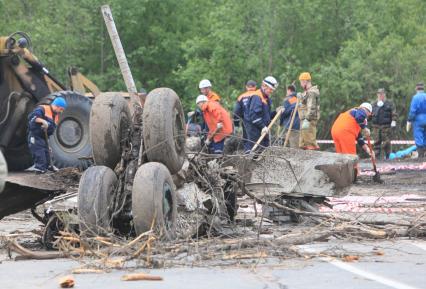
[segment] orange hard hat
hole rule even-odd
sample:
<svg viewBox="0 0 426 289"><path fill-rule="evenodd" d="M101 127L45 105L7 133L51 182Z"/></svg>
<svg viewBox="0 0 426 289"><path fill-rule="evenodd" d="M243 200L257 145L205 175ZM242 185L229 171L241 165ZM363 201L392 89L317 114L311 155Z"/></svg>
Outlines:
<svg viewBox="0 0 426 289"><path fill-rule="evenodd" d="M299 77L299 80L311 80L311 76L309 72L302 72Z"/></svg>

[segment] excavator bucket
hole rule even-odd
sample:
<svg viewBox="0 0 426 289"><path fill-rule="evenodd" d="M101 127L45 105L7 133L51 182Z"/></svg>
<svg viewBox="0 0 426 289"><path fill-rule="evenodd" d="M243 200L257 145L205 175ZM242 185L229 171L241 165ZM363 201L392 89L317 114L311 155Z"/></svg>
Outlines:
<svg viewBox="0 0 426 289"><path fill-rule="evenodd" d="M32 208L62 194L77 191L80 174L77 169L67 168L55 173L37 174L33 172L12 172L3 180L5 184L3 191L0 194L0 219L6 216L28 209ZM0 174L0 180L2 178Z"/></svg>

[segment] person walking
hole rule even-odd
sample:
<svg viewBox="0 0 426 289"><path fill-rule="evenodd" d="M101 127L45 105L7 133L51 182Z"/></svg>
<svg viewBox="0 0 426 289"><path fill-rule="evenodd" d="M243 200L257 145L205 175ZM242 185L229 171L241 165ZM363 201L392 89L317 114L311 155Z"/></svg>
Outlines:
<svg viewBox="0 0 426 289"><path fill-rule="evenodd" d="M386 94L385 89L381 88L377 90L377 99L372 105L373 110L372 113L372 137L374 141L374 145L375 155L380 158L383 152L383 159L388 159L391 152L391 147L392 129L396 128L396 124L397 116L396 109L392 101L386 99Z"/></svg>
<svg viewBox="0 0 426 289"><path fill-rule="evenodd" d="M65 110L67 106L65 99L61 97L56 97L50 105L39 105L29 114L28 118L29 122L28 143L34 162L34 170L38 173L46 173L47 170L56 171L55 167L50 165L51 161L48 143L48 137L54 134L59 120L59 114Z"/></svg>
<svg viewBox="0 0 426 289"><path fill-rule="evenodd" d="M317 128L317 124L320 117L320 99L319 101L320 93L318 87L312 85L312 81L311 76L309 72L302 72L299 77L300 84L304 91L303 93L298 94L299 100L298 114L301 122L299 147L306 150L318 150L319 148L316 140Z"/></svg>
<svg viewBox="0 0 426 289"><path fill-rule="evenodd" d="M414 140L416 145L419 158L426 158L426 94L424 90L424 84L419 82L416 86L417 93L412 97L408 119L406 127L408 133L413 125L413 132Z"/></svg>
<svg viewBox="0 0 426 289"><path fill-rule="evenodd" d="M227 111L221 106L219 102L212 100L208 100L207 96L203 95L199 95L196 100L196 104L202 112L204 120L208 128L208 134L204 144L208 146L210 153L215 154L221 154L223 153L225 138L231 134L233 130L232 126L232 122L230 117Z"/></svg>

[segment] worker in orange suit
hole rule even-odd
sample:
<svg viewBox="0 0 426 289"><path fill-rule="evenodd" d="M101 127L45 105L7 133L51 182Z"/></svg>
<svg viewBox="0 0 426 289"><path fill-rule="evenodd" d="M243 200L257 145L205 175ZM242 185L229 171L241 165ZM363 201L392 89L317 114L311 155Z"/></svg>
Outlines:
<svg viewBox="0 0 426 289"><path fill-rule="evenodd" d="M363 149L363 150L369 154L374 156L374 152L370 151L363 137L370 137L370 131L367 126L367 118L372 114L372 107L370 103L362 103L360 107L354 108L340 114L334 123L331 130L331 134L335 145L336 153L349 154L356 155L356 141ZM356 168L355 174L357 174L357 168Z"/></svg>
<svg viewBox="0 0 426 289"><path fill-rule="evenodd" d="M223 153L225 138L231 134L233 130L232 123L231 119L228 112L221 106L219 102L212 100L208 100L207 96L203 95L199 95L196 100L196 104L202 111L204 120L209 130L207 138L205 142L209 149L209 152L215 154L221 154Z"/></svg>
<svg viewBox="0 0 426 289"><path fill-rule="evenodd" d="M211 82L207 79L204 79L200 81L199 86L200 91L203 95L207 96L208 100L219 101L220 101L221 97L215 92L212 90L212 86Z"/></svg>

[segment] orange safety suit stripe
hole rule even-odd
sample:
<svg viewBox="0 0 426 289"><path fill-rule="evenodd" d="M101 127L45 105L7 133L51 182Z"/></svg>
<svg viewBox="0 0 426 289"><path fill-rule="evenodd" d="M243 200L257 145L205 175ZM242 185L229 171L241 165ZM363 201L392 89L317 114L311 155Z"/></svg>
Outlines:
<svg viewBox="0 0 426 289"><path fill-rule="evenodd" d="M224 127L214 136L213 141L218 142L222 141L225 137L231 134L233 129L231 119L228 112L216 101L209 101L203 105L201 109L202 109L204 119L209 129L209 136L211 136L215 131L217 127L217 123L222 122Z"/></svg>
<svg viewBox="0 0 426 289"><path fill-rule="evenodd" d="M58 124L59 120L59 115L53 112L53 111L50 105L41 105L39 106L43 108L45 117L50 119L50 120L54 121L55 124Z"/></svg>
<svg viewBox="0 0 426 289"><path fill-rule="evenodd" d="M212 91L210 91L207 96L208 100L217 101L219 101L221 97L216 93Z"/></svg>
<svg viewBox="0 0 426 289"><path fill-rule="evenodd" d="M259 89L255 91L248 91L242 94L238 97L237 101L239 101L244 98L247 97L251 97L256 95L257 96L261 99L262 103L267 104L268 102L266 98L263 95L260 89Z"/></svg>
<svg viewBox="0 0 426 289"><path fill-rule="evenodd" d="M356 155L356 140L359 134L361 129L359 125L354 118L350 113L351 110L349 110L340 114L334 123L332 127L331 132L332 137L335 144L335 148L337 153L350 154Z"/></svg>
<svg viewBox="0 0 426 289"><path fill-rule="evenodd" d="M289 104L293 104L297 102L297 97L293 96L295 97L290 97L288 100Z"/></svg>

